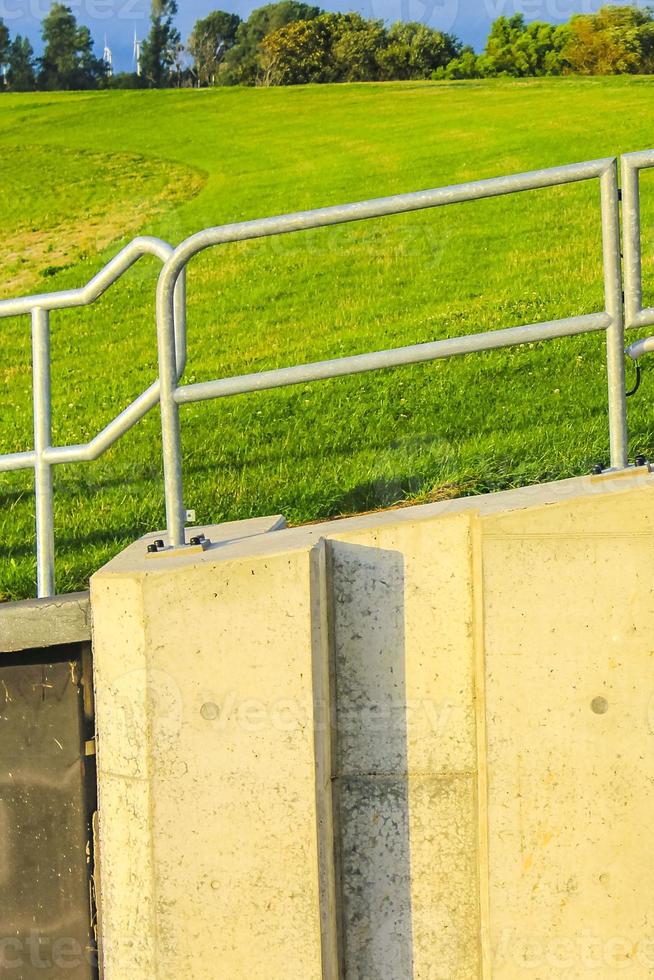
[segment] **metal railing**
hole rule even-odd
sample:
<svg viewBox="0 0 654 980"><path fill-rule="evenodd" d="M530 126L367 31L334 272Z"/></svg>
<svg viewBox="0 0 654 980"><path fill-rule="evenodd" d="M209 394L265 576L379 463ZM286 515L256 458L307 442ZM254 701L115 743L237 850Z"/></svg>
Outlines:
<svg viewBox="0 0 654 980"><path fill-rule="evenodd" d="M32 322L32 371L34 447L32 451L0 455L0 472L34 468L37 575L37 597L48 597L55 594L55 556L52 467L59 464L91 461L97 459L159 402L159 383L158 379L87 444L52 447L50 312L91 305L144 255L154 255L163 263L175 253L172 246L156 238L139 236L124 248L83 288L0 301L0 318L30 314ZM176 286L174 300L173 350L177 369L181 375L184 369L186 356L185 319L186 314L185 281L182 275Z"/></svg>
<svg viewBox="0 0 654 980"><path fill-rule="evenodd" d="M640 180L641 171L654 168L654 149L642 152L627 154L622 157L622 185L624 240L625 328L642 328L654 325L654 307L643 308L641 233ZM654 351L654 338L650 337L636 341L626 351L635 362L644 354Z"/></svg>
<svg viewBox="0 0 654 980"><path fill-rule="evenodd" d="M618 159L609 158L515 175L212 228L192 236L174 249L157 239L137 238L82 290L0 302L0 317L28 313L33 317L34 451L0 456L0 471L35 468L38 595L54 594L54 554L52 465L95 459L159 402L161 414L168 549L185 547L186 512L183 501L180 412L182 404L434 360L532 342L601 331L606 333L609 431L611 467L618 470L627 467L627 433L624 360L625 310L628 328L654 324L654 309L642 310L640 231L639 170L654 166L654 151L622 157L625 229L625 298L623 303ZM593 180L599 180L603 251L604 309L594 313L251 374L186 385L179 384L186 364L185 271L192 258L214 246L552 187ZM51 447L49 310L90 304L146 251L157 256L164 262L157 288L156 310L159 379L85 446Z"/></svg>

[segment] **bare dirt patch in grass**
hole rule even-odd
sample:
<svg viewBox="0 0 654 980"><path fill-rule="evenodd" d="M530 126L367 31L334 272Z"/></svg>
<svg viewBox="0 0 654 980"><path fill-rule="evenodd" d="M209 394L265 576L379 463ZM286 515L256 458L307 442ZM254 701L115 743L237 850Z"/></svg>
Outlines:
<svg viewBox="0 0 654 980"><path fill-rule="evenodd" d="M60 271L103 251L114 241L139 232L157 216L196 195L204 187L205 176L197 170L157 159L150 159L129 154L108 155L48 147L11 147L4 149L0 161L0 212L3 216L4 232L0 242L0 295L7 297L35 289L47 289L49 279Z"/></svg>

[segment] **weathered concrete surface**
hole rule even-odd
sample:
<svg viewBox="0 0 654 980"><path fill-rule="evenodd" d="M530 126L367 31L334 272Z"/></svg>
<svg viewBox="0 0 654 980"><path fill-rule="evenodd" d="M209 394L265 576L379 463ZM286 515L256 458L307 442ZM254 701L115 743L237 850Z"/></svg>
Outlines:
<svg viewBox="0 0 654 980"><path fill-rule="evenodd" d="M40 599L0 604L0 654L19 652L24 650L44 648L65 644L90 641L91 633L89 593L83 592L50 599Z"/></svg>
<svg viewBox="0 0 654 980"><path fill-rule="evenodd" d="M499 515L483 522L483 594L488 751L489 943L495 954L492 978L521 980L527 975L557 980L587 977L651 977L654 973L653 851L651 845L651 816L654 811L654 590L653 585L654 499L651 489L612 498L580 499L563 506Z"/></svg>
<svg viewBox="0 0 654 980"><path fill-rule="evenodd" d="M479 970L476 792L476 757L471 530L467 515L441 518L426 535L422 526L410 523L382 529L362 545L359 532L331 542L337 720L337 783L343 869L343 948L349 979L418 977L441 980L467 980Z"/></svg>
<svg viewBox="0 0 654 980"><path fill-rule="evenodd" d="M105 979L190 977L378 980L553 980L653 975L654 937L650 899L654 865L649 843L654 784L651 703L654 690L654 603L649 573L653 541L654 477L642 471L623 477L578 480L238 539L238 528L208 532L221 540L201 555L147 559L139 542L95 576L92 584L98 709Z"/></svg>
<svg viewBox="0 0 654 980"><path fill-rule="evenodd" d="M324 558L318 548L243 562L194 563L171 571L164 557L134 576L118 562L92 579L98 751L103 959L106 978L176 978L337 977L335 911L330 789L332 779L328 659L317 602L324 585Z"/></svg>

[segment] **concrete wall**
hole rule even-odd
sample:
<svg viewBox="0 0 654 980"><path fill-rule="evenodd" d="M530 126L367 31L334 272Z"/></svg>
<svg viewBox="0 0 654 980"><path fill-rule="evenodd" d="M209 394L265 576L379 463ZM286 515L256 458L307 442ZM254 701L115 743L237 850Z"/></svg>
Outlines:
<svg viewBox="0 0 654 980"><path fill-rule="evenodd" d="M83 642L88 643L91 637L90 606L88 593L77 593L50 599L40 599L6 603L0 603L0 655Z"/></svg>
<svg viewBox="0 0 654 980"><path fill-rule="evenodd" d="M654 968L654 915L650 901L654 867L649 830L654 803L654 601L651 584L654 476L639 470L629 476L592 478L362 517L319 526L281 530L278 518L206 529L214 544L201 555L145 557L145 538L93 577L92 590L100 803L101 903L105 978L296 980L437 980L650 977Z"/></svg>

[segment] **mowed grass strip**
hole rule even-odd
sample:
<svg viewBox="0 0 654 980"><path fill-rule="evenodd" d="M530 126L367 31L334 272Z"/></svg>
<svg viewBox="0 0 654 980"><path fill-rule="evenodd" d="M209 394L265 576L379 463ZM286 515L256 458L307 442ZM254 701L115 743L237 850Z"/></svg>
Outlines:
<svg viewBox="0 0 654 980"><path fill-rule="evenodd" d="M0 203L4 234L0 252L0 296L47 289L82 285L135 233L157 234L173 243L206 226L611 155L651 145L654 79L639 78L436 84L349 85L282 89L3 96L0 100ZM417 500L439 499L573 475L608 457L604 337L594 335L190 406L182 409L186 499L203 523L281 512L295 523ZM603 302L598 185L590 183L214 249L193 261L189 271L189 360L185 381L201 380L600 310ZM90 309L53 314L54 442L86 442L154 379L157 370L153 301L158 263L148 258ZM163 525L159 422L154 412L99 462L55 471L59 590L84 587L90 573L136 536ZM29 596L34 590L33 480L29 471L0 477L0 593L6 598ZM1 322L0 453L31 447L29 322L26 318ZM648 378L630 406L632 452L654 450ZM652 303L654 180L643 178L646 302ZM39 236L34 256L30 236Z"/></svg>

